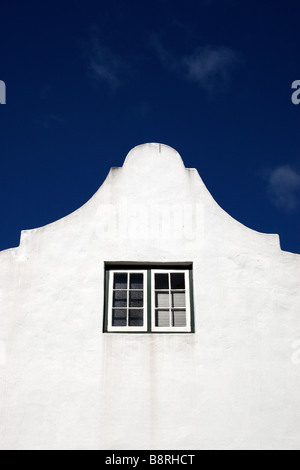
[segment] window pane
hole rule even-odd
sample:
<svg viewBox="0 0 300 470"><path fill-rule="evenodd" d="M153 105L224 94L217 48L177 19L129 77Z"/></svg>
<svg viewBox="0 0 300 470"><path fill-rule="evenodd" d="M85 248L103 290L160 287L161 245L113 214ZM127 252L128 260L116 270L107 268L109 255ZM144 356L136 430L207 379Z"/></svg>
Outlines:
<svg viewBox="0 0 300 470"><path fill-rule="evenodd" d="M130 289L143 289L143 274L141 273L131 273L130 276Z"/></svg>
<svg viewBox="0 0 300 470"><path fill-rule="evenodd" d="M173 322L173 326L176 327L185 327L186 325L186 311L184 310L173 310L172 312Z"/></svg>
<svg viewBox="0 0 300 470"><path fill-rule="evenodd" d="M126 273L115 273L114 276L114 284L113 288L116 289L127 289L127 278L128 274Z"/></svg>
<svg viewBox="0 0 300 470"><path fill-rule="evenodd" d="M143 309L129 309L129 326L143 326Z"/></svg>
<svg viewBox="0 0 300 470"><path fill-rule="evenodd" d="M169 293L161 292L156 292L155 296L156 298L155 306L158 307L169 307Z"/></svg>
<svg viewBox="0 0 300 470"><path fill-rule="evenodd" d="M129 294L129 306L132 307L143 307L143 291L130 291Z"/></svg>
<svg viewBox="0 0 300 470"><path fill-rule="evenodd" d="M172 292L172 307L184 307L186 306L185 299L185 293L183 292Z"/></svg>
<svg viewBox="0 0 300 470"><path fill-rule="evenodd" d="M156 310L155 321L155 326L160 327L168 327L170 326L169 311L170 310Z"/></svg>
<svg viewBox="0 0 300 470"><path fill-rule="evenodd" d="M171 273L171 289L185 289L185 280L184 273Z"/></svg>
<svg viewBox="0 0 300 470"><path fill-rule="evenodd" d="M127 326L127 310L125 309L113 309L112 314L112 326L119 327Z"/></svg>
<svg viewBox="0 0 300 470"><path fill-rule="evenodd" d="M155 289L169 289L169 285L168 274L164 273L158 274L157 272L155 275Z"/></svg>
<svg viewBox="0 0 300 470"><path fill-rule="evenodd" d="M113 296L113 307L127 307L127 291L114 291Z"/></svg>

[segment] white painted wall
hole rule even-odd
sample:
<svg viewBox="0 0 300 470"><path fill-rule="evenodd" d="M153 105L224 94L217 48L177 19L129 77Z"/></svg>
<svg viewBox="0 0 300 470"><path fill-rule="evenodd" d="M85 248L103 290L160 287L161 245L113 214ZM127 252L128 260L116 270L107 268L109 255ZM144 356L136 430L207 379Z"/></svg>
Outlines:
<svg viewBox="0 0 300 470"><path fill-rule="evenodd" d="M97 193L80 209L55 223L22 233L20 247L0 252L0 449L300 449L300 256L281 251L278 236L257 233L235 221L217 205L205 187L196 170L185 168L179 154L167 145L146 144L134 148L128 155L122 168L113 168ZM106 334L102 333L104 269L104 261L179 262L188 261L194 263L195 334ZM190 221L171 220L171 228L160 226L153 215L158 207L193 215L193 228L184 232ZM144 233L134 236L139 226L144 226Z"/></svg>

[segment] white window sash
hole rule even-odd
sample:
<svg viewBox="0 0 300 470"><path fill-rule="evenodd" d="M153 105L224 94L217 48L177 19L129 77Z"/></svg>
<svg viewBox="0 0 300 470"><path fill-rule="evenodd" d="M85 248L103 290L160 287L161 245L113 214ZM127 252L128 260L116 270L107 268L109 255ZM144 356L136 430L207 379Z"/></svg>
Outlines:
<svg viewBox="0 0 300 470"><path fill-rule="evenodd" d="M160 269L152 269L151 272L151 331L154 332L191 332L191 320L190 297L189 270L185 270ZM155 274L161 274L163 273L169 274L174 273L183 273L185 277L185 290L186 304L185 308L186 312L186 326L182 327L173 327L175 326L163 327L155 326L155 314L156 310L155 305ZM180 310L180 308L172 308L171 295L172 290L170 285L170 289L168 290L169 294L169 316L173 310ZM162 306L161 310L165 309Z"/></svg>
<svg viewBox="0 0 300 470"><path fill-rule="evenodd" d="M134 270L136 269L129 270L121 270L118 269L114 270L109 270L109 286L108 290L109 294L108 303L108 315L107 332L122 332L126 333L131 332L143 332L147 331L147 270ZM143 274L143 326L112 326L113 310L113 291L114 293L113 284L113 278L115 273L128 273L126 274L135 273L139 273ZM129 286L127 282L127 287L126 292L128 292L128 299L129 297ZM126 309L128 313L128 301ZM129 281L129 275L128 277L128 283ZM122 307L119 308L122 309Z"/></svg>

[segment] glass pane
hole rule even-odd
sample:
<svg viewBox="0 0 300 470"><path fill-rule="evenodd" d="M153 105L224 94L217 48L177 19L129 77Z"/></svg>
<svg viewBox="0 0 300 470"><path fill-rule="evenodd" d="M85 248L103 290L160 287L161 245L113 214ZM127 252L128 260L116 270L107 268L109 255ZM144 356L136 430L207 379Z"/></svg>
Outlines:
<svg viewBox="0 0 300 470"><path fill-rule="evenodd" d="M112 326L116 326L123 327L127 326L127 310L125 309L113 309L112 312Z"/></svg>
<svg viewBox="0 0 300 470"><path fill-rule="evenodd" d="M173 322L173 326L176 327L185 327L186 325L186 311L184 310L173 310L172 312Z"/></svg>
<svg viewBox="0 0 300 470"><path fill-rule="evenodd" d="M129 294L129 306L132 307L143 307L143 291L130 291Z"/></svg>
<svg viewBox="0 0 300 470"><path fill-rule="evenodd" d="M155 326L160 327L169 327L170 325L169 314L169 310L156 310L155 319Z"/></svg>
<svg viewBox="0 0 300 470"><path fill-rule="evenodd" d="M127 307L127 291L114 291L113 294L113 307Z"/></svg>
<svg viewBox="0 0 300 470"><path fill-rule="evenodd" d="M143 289L143 274L141 273L131 273L130 276L130 289Z"/></svg>
<svg viewBox="0 0 300 470"><path fill-rule="evenodd" d="M185 289L185 278L184 273L171 273L171 289Z"/></svg>
<svg viewBox="0 0 300 470"><path fill-rule="evenodd" d="M143 326L143 309L129 309L129 326Z"/></svg>
<svg viewBox="0 0 300 470"><path fill-rule="evenodd" d="M156 272L155 277L155 289L169 289L169 285L168 274L164 273L158 274Z"/></svg>
<svg viewBox="0 0 300 470"><path fill-rule="evenodd" d="M156 297L155 306L158 307L169 307L169 292L156 292L155 297Z"/></svg>
<svg viewBox="0 0 300 470"><path fill-rule="evenodd" d="M172 307L184 307L186 306L185 299L185 292L172 292Z"/></svg>
<svg viewBox="0 0 300 470"><path fill-rule="evenodd" d="M114 283L113 288L116 289L127 289L127 278L128 274L126 273L115 273L114 276Z"/></svg>

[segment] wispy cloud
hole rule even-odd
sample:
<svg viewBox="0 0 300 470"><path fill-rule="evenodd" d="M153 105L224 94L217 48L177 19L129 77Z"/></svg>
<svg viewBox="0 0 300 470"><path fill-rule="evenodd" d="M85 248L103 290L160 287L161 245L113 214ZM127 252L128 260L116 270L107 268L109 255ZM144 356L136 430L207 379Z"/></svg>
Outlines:
<svg viewBox="0 0 300 470"><path fill-rule="evenodd" d="M159 60L165 67L171 68L175 68L179 65L178 64L177 62L164 46L159 36L155 33L153 33L150 38L150 46Z"/></svg>
<svg viewBox="0 0 300 470"><path fill-rule="evenodd" d="M93 78L100 81L105 82L110 88L115 89L120 86L125 67L123 59L116 53L107 47L101 44L98 38L94 35L91 45L89 56L89 70L92 74Z"/></svg>
<svg viewBox="0 0 300 470"><path fill-rule="evenodd" d="M209 91L224 90L230 81L234 68L240 61L238 53L229 47L219 46L212 47L207 45L196 49L189 55L180 57L176 57L165 48L159 36L154 33L151 37L150 44L157 57L163 66L175 72L175 71L185 79L195 82L204 90Z"/></svg>
<svg viewBox="0 0 300 470"><path fill-rule="evenodd" d="M267 193L270 200L277 208L287 213L296 212L300 206L300 174L288 165L282 165L269 172L268 181Z"/></svg>
<svg viewBox="0 0 300 470"><path fill-rule="evenodd" d="M229 82L233 69L238 62L238 55L234 50L228 47L216 47L206 46L198 49L190 56L184 58L183 61L187 74L187 78L199 84L200 86L208 91L220 87L224 88Z"/></svg>
<svg viewBox="0 0 300 470"><path fill-rule="evenodd" d="M39 126L37 127L42 127L45 129L49 129L57 126L61 126L65 123L65 119L60 116L56 114L51 114L51 113L38 118L33 120L34 125Z"/></svg>

